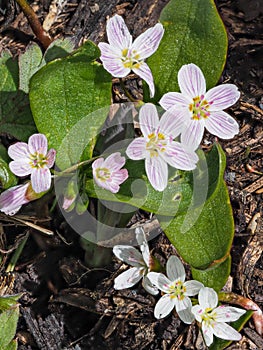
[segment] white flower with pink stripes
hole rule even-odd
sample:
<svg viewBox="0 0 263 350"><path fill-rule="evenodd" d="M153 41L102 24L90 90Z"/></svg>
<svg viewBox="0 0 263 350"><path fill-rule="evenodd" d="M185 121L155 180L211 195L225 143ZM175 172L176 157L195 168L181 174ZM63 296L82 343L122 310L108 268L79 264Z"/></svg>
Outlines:
<svg viewBox="0 0 263 350"><path fill-rule="evenodd" d="M149 85L150 91L150 96L153 97L155 91L152 74L149 66L145 63L145 59L152 55L157 49L162 38L164 31L162 24L158 23L152 28L150 28L143 33L133 41L129 31L122 17L117 14L108 20L106 30L109 43L99 43L99 47L101 51L101 56L100 58L104 67L112 76L120 78L127 76L132 71L144 80Z"/></svg>
<svg viewBox="0 0 263 350"><path fill-rule="evenodd" d="M181 92L170 92L165 94L161 99L159 103L166 110L170 110L181 129L181 141L189 147L194 150L198 147L201 142L205 128L212 134L224 139L229 139L235 136L239 131L238 123L227 113L222 111L236 103L240 96L240 93L234 84L224 84L214 87L206 92L206 83L205 78L200 68L194 64L188 64L182 66L178 73L178 82Z"/></svg>

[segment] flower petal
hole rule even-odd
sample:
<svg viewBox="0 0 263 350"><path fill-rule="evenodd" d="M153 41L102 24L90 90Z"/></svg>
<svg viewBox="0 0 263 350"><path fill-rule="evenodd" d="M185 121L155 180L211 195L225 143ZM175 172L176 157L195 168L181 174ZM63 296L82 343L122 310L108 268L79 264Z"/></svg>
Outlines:
<svg viewBox="0 0 263 350"><path fill-rule="evenodd" d="M195 280L185 281L184 285L186 288L185 296L192 296L197 295L202 287L204 287L204 285L200 282Z"/></svg>
<svg viewBox="0 0 263 350"><path fill-rule="evenodd" d="M215 111L211 113L211 114L205 121L205 126L210 133L219 137L220 138L225 139L229 139L234 137L239 131L239 126L235 119L233 118L228 114L222 111Z"/></svg>
<svg viewBox="0 0 263 350"><path fill-rule="evenodd" d="M133 160L138 160L145 159L146 157L146 142L147 142L145 138L140 137L135 139L134 139L129 145L127 148L126 153L129 158Z"/></svg>
<svg viewBox="0 0 263 350"><path fill-rule="evenodd" d="M200 323L202 322L202 315L205 310L198 304L199 305L194 305L191 310L191 311L194 315L196 320Z"/></svg>
<svg viewBox="0 0 263 350"><path fill-rule="evenodd" d="M8 189L0 194L0 211L5 213L7 215L13 215L17 213L23 204L25 204L29 202L29 201L26 197L26 193L29 185L30 183L29 182L23 185L14 186L14 187Z"/></svg>
<svg viewBox="0 0 263 350"><path fill-rule="evenodd" d="M208 325L207 324L203 322L202 325L202 331L206 345L209 346L213 343L213 330L212 326Z"/></svg>
<svg viewBox="0 0 263 350"><path fill-rule="evenodd" d="M8 153L9 157L15 160L21 160L21 158L26 159L24 158L29 158L30 154L27 143L21 142L17 142L9 147L8 149Z"/></svg>
<svg viewBox="0 0 263 350"><path fill-rule="evenodd" d="M112 182L113 182L119 185L123 183L128 177L128 173L127 169L121 169L118 171L113 173L112 176Z"/></svg>
<svg viewBox="0 0 263 350"><path fill-rule="evenodd" d="M173 107L182 108L189 108L189 104L193 103L192 102L192 98L185 96L181 93L177 92L171 92L164 94L159 103L162 107L163 109L167 110Z"/></svg>
<svg viewBox="0 0 263 350"><path fill-rule="evenodd" d="M162 116L160 120L160 130L164 135L173 139L179 135L184 127L185 121L185 111L181 110L177 110L174 106L172 108L166 111Z"/></svg>
<svg viewBox="0 0 263 350"><path fill-rule="evenodd" d="M190 63L192 64L183 65L180 69L178 73L178 83L181 91L185 96L189 98L193 98L199 96L204 95L206 91L206 82L203 74L200 68L194 64Z"/></svg>
<svg viewBox="0 0 263 350"><path fill-rule="evenodd" d="M157 295L159 293L158 288L154 286L148 278L147 276L144 276L142 282L142 284L145 290L149 293L153 295Z"/></svg>
<svg viewBox="0 0 263 350"><path fill-rule="evenodd" d="M139 120L140 128L142 133L146 138L150 134L154 133L158 127L159 125L159 118L157 110L155 106L156 105L154 105L150 103L147 103L141 107L139 114Z"/></svg>
<svg viewBox="0 0 263 350"><path fill-rule="evenodd" d="M170 256L167 262L166 269L168 278L172 281L179 279L183 282L185 281L185 270L183 265L179 258L173 255L171 256Z"/></svg>
<svg viewBox="0 0 263 350"><path fill-rule="evenodd" d="M121 156L121 154L120 152L116 152L114 153L113 153L109 156L108 156L104 162L104 167L112 170L113 171L117 171L123 167L125 163L125 157Z"/></svg>
<svg viewBox="0 0 263 350"><path fill-rule="evenodd" d="M106 43L99 43L99 47L101 51L101 55L100 58L103 64L103 66L112 76L121 78L126 76L130 73L131 69L129 68L124 67L123 63L121 59L121 52L119 52L108 44Z"/></svg>
<svg viewBox="0 0 263 350"><path fill-rule="evenodd" d="M138 53L140 57L139 59L145 59L152 55L157 49L162 38L164 33L164 29L162 25L163 24L158 23L153 27L148 29L138 37L135 39L132 45L132 50L134 50Z"/></svg>
<svg viewBox="0 0 263 350"><path fill-rule="evenodd" d="M213 327L213 331L215 335L219 338L227 340L233 340L237 341L241 340L241 334L233 328L232 327L225 323L218 323L216 322Z"/></svg>
<svg viewBox="0 0 263 350"><path fill-rule="evenodd" d="M215 87L211 89L206 93L204 98L211 104L209 110L214 111L222 110L227 108L235 104L240 97L240 92L239 92L237 87L233 84L224 84Z"/></svg>
<svg viewBox="0 0 263 350"><path fill-rule="evenodd" d="M15 175L23 177L31 174L32 170L33 170L29 163L29 159L21 158L23 159L12 161L9 164L10 171L11 170Z"/></svg>
<svg viewBox="0 0 263 350"><path fill-rule="evenodd" d="M172 300L169 295L166 294L161 297L157 303L154 310L154 314L155 318L160 319L165 317L173 310L174 306L173 298Z"/></svg>
<svg viewBox="0 0 263 350"><path fill-rule="evenodd" d="M149 272L147 275L147 276L153 285L154 284L157 288L166 293L169 291L169 286L171 283L171 282L164 274L155 272Z"/></svg>
<svg viewBox="0 0 263 350"><path fill-rule="evenodd" d="M216 313L216 321L219 322L232 322L238 320L245 312L246 314L246 310L238 308L221 305L214 310Z"/></svg>
<svg viewBox="0 0 263 350"><path fill-rule="evenodd" d="M186 145L188 149L193 150L193 151L197 149L200 144L201 143L204 131L204 124L203 120L191 120L187 123L187 127L182 131L181 138L181 142L185 145Z"/></svg>
<svg viewBox="0 0 263 350"><path fill-rule="evenodd" d="M56 152L55 149L50 149L47 154L46 158L47 160L47 164L48 168L51 168L54 164L56 156Z"/></svg>
<svg viewBox="0 0 263 350"><path fill-rule="evenodd" d="M48 191L51 186L51 175L50 170L46 167L44 168L36 168L32 169L31 178L32 187L34 191L34 192L39 193L43 192Z"/></svg>
<svg viewBox="0 0 263 350"><path fill-rule="evenodd" d="M28 147L31 154L33 154L37 153L46 156L47 152L47 149L48 145L46 136L43 134L34 134L30 136L28 140Z"/></svg>
<svg viewBox="0 0 263 350"><path fill-rule="evenodd" d="M145 264L149 267L149 262L150 256L149 247L147 242L145 233L142 227L138 227L135 229L136 239L140 247Z"/></svg>
<svg viewBox="0 0 263 350"><path fill-rule="evenodd" d="M166 162L159 156L156 156L152 157L146 158L145 165L146 173L150 182L154 189L158 191L162 191L167 187L168 179L168 167Z"/></svg>
<svg viewBox="0 0 263 350"><path fill-rule="evenodd" d="M177 312L177 313L179 317L183 322L187 324L191 324L194 320L195 318L192 312L191 313L191 308L186 308L186 309L178 311Z"/></svg>
<svg viewBox="0 0 263 350"><path fill-rule="evenodd" d="M120 274L114 281L114 287L117 291L118 290L129 288L133 286L137 283L139 282L142 277L142 270L141 268L133 267Z"/></svg>
<svg viewBox="0 0 263 350"><path fill-rule="evenodd" d="M121 52L116 52L116 49L110 46L109 44L105 43L99 43L98 47L99 46L101 53L100 59L101 59L103 66L112 76L117 78L121 78L125 77L130 73L131 69L129 68L124 67L123 63L121 59Z"/></svg>
<svg viewBox="0 0 263 350"><path fill-rule="evenodd" d="M167 146L166 151L166 152L162 154L163 157L168 164L177 169L184 170L194 170L199 159L197 155L193 152L187 149L181 144L177 142L172 142L171 144Z"/></svg>
<svg viewBox="0 0 263 350"><path fill-rule="evenodd" d="M218 302L218 296L214 289L208 287L204 287L200 289L198 296L199 303L201 307L205 309L208 308L214 309L217 306Z"/></svg>
<svg viewBox="0 0 263 350"><path fill-rule="evenodd" d="M113 247L113 252L117 258L126 263L132 266L136 267L140 267L144 266L144 261L141 253L135 248L131 246L121 245L117 245Z"/></svg>
<svg viewBox="0 0 263 350"><path fill-rule="evenodd" d="M107 35L109 43L112 47L114 47L118 48L122 50L130 47L130 46L132 42L132 37L122 17L118 15L114 15L113 17L108 20L106 27Z"/></svg>
<svg viewBox="0 0 263 350"><path fill-rule="evenodd" d="M148 84L150 91L150 98L152 98L153 97L155 93L155 88L152 73L149 67L146 63L142 61L139 65L139 68L132 68L133 72L136 74Z"/></svg>
<svg viewBox="0 0 263 350"><path fill-rule="evenodd" d="M181 299L176 298L174 299L175 303L175 307L177 312L183 310L187 309L187 308L191 309L192 307L192 303L190 298L188 297L184 297Z"/></svg>

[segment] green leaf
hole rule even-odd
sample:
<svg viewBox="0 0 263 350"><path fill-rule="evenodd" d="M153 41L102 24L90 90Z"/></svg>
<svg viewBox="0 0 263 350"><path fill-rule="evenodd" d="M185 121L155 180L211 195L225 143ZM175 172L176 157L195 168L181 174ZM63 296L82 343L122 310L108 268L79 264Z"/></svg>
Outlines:
<svg viewBox="0 0 263 350"><path fill-rule="evenodd" d="M25 92L26 93L30 92L29 91L29 81L33 74L37 72L41 67L44 64L42 52L40 48L36 43L31 43L27 48L25 52L19 56L19 86L20 90Z"/></svg>
<svg viewBox="0 0 263 350"><path fill-rule="evenodd" d="M4 160L5 162L9 162L10 159L8 155L7 150L4 146L4 145L0 143L0 159Z"/></svg>
<svg viewBox="0 0 263 350"><path fill-rule="evenodd" d="M92 42L86 42L83 46L74 53L64 58L50 62L32 77L30 87L30 103L35 122L39 131L47 135L49 142L49 146L54 148L59 149L63 139L67 136L71 128L86 116L91 113L103 107L110 105L111 93L111 77L96 60L100 55L99 49ZM93 126L92 121L86 125L86 129ZM78 141L78 135L75 135L75 141Z"/></svg>
<svg viewBox="0 0 263 350"><path fill-rule="evenodd" d="M19 81L18 60L13 58L11 54L4 51L0 57L0 74L1 78L0 85L0 134L7 133L20 140L27 141L28 137L36 131L35 124L33 120L29 105L28 96L22 91L18 91Z"/></svg>
<svg viewBox="0 0 263 350"><path fill-rule="evenodd" d="M7 346L4 350L16 350L18 346L17 340L12 340Z"/></svg>
<svg viewBox="0 0 263 350"><path fill-rule="evenodd" d="M229 254L234 234L234 225L231 206L226 186L223 178L225 166L225 155L219 144L207 154L207 166L209 179L208 188L208 196L203 206L191 206L186 213L178 213L172 220L167 222L167 218L158 217L159 221L171 243L176 247L179 253L186 262L196 269L207 269L212 264L219 264L226 259ZM202 189L196 192L201 195Z"/></svg>
<svg viewBox="0 0 263 350"><path fill-rule="evenodd" d="M240 331L253 314L254 311L250 310L251 311L248 311L237 320L237 321L230 323L230 326L237 330L238 331ZM225 340L215 337L215 339L211 346L208 348L211 350L222 350L229 346L232 342L232 341Z"/></svg>
<svg viewBox="0 0 263 350"><path fill-rule="evenodd" d="M0 349L6 349L15 336L16 330L19 314L19 306L15 306L15 307L9 309L5 311L0 314Z"/></svg>
<svg viewBox="0 0 263 350"><path fill-rule="evenodd" d="M21 294L15 294L17 295L13 295L1 296L0 299L0 311L4 311L17 305L18 304L18 300L21 296Z"/></svg>
<svg viewBox="0 0 263 350"><path fill-rule="evenodd" d="M171 0L165 7L160 16L160 20L164 27L165 31L159 47L155 54L150 57L147 62L153 74L156 91L153 101L158 102L165 93L172 91L178 91L177 74L182 65L190 63L194 63L200 67L206 78L207 88L211 88L216 84L220 77L225 63L227 51L227 35L223 24L215 6L214 1L210 0ZM145 101L149 101L148 87L147 92Z"/></svg>
<svg viewBox="0 0 263 350"><path fill-rule="evenodd" d="M65 39L58 39L53 41L49 46L46 51L44 55L44 59L46 63L47 63L56 59L65 57L70 53L72 52L74 48L74 44L72 40L68 38L63 38Z"/></svg>
<svg viewBox="0 0 263 350"><path fill-rule="evenodd" d="M7 163L0 157L0 190L3 189L7 189L17 184L17 179L15 175L11 172Z"/></svg>

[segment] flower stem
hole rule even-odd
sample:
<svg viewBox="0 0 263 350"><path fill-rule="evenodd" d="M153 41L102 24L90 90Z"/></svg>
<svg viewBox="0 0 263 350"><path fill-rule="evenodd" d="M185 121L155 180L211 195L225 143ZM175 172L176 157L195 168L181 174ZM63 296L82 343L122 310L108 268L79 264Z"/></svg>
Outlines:
<svg viewBox="0 0 263 350"><path fill-rule="evenodd" d="M19 5L27 18L30 25L34 33L39 41L45 50L51 44L52 40L49 35L45 32L36 14L26 0L16 0L16 1Z"/></svg>

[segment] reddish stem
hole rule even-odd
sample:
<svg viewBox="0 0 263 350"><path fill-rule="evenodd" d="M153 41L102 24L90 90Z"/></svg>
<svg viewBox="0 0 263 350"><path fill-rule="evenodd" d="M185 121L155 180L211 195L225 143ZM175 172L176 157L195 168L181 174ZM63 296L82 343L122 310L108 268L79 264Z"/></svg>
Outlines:
<svg viewBox="0 0 263 350"><path fill-rule="evenodd" d="M27 18L30 25L34 33L39 41L42 45L45 50L49 46L52 41L52 40L49 36L44 30L36 14L26 0L16 0L16 1L19 5Z"/></svg>

